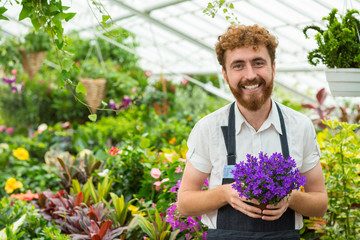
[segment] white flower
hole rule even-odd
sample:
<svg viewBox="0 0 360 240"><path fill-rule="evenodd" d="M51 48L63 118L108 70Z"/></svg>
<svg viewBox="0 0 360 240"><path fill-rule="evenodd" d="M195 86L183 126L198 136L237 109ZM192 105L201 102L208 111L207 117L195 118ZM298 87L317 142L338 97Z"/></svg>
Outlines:
<svg viewBox="0 0 360 240"><path fill-rule="evenodd" d="M45 123L43 123L39 125L37 130L39 134L40 134L45 131L48 127L49 126Z"/></svg>
<svg viewBox="0 0 360 240"><path fill-rule="evenodd" d="M104 169L103 171L98 173L98 174L100 177L104 177L108 174L109 170L110 169Z"/></svg>

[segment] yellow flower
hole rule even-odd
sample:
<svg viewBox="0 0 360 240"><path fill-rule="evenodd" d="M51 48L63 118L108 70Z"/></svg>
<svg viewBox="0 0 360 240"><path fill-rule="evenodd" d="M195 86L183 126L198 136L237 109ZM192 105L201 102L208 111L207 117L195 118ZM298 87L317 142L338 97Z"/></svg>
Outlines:
<svg viewBox="0 0 360 240"><path fill-rule="evenodd" d="M28 160L29 158L29 154L27 150L23 148L18 148L14 150L13 151L13 156L14 156L20 160Z"/></svg>
<svg viewBox="0 0 360 240"><path fill-rule="evenodd" d="M127 208L131 211L132 215L133 215L137 213L139 209L139 208L133 205L131 205Z"/></svg>
<svg viewBox="0 0 360 240"><path fill-rule="evenodd" d="M169 139L169 143L173 145L174 143L175 145L176 139L174 136L170 141Z"/></svg>
<svg viewBox="0 0 360 240"><path fill-rule="evenodd" d="M191 118L190 116L186 118L188 120L186 121L191 121L192 120L192 116Z"/></svg>
<svg viewBox="0 0 360 240"><path fill-rule="evenodd" d="M5 187L6 192L8 193L12 193L15 189L22 188L23 186L23 185L20 181L16 181L16 179L15 178L11 178L7 180Z"/></svg>

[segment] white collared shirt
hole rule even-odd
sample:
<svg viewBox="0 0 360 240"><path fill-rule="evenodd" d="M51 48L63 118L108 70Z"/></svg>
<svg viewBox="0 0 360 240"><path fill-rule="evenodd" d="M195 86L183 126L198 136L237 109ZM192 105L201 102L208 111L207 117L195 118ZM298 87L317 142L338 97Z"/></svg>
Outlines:
<svg viewBox="0 0 360 240"><path fill-rule="evenodd" d="M227 126L229 111L231 104L228 104L198 121L194 127L190 135L187 143L188 147L187 158L196 169L205 173L210 173L209 179L209 189L222 185L222 176L224 167L227 163L227 154L221 126ZM246 155L251 154L257 157L260 151L267 153L269 157L275 152L282 153L279 134L282 134L280 121L277 109L273 100L272 107L268 117L257 132L242 115L237 107L235 108L236 148L236 163L246 160ZM316 140L316 135L314 127L310 119L306 116L298 112L283 105L279 104L283 115L287 134L290 155L295 161L301 173L305 173L314 167L318 163L320 156L319 146ZM217 210L202 216L202 222L210 228L216 228ZM302 219L302 215L296 212L295 225L296 229L301 229L303 224Z"/></svg>

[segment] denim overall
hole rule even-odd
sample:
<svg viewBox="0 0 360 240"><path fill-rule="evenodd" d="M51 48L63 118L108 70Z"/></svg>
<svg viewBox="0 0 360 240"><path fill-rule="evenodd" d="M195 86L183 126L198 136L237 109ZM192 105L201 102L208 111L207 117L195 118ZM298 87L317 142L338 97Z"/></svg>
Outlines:
<svg viewBox="0 0 360 240"><path fill-rule="evenodd" d="M283 239L300 240L299 231L295 230L295 213L292 209L288 208L284 214L277 220L273 221L268 221L257 218L252 218L233 208L228 204L218 209L217 224L217 229L209 229L208 234L208 240L241 240L256 239L260 240L265 239L269 239L278 240ZM234 182L233 176L232 178L229 170L234 169L236 158L235 122L235 113L234 115L235 102L231 105L229 115L228 126L221 126L228 155L227 156L227 164L224 169L222 184L228 184ZM276 103L281 125L282 133L280 136L281 147L284 158L289 157L289 151L285 126L283 117L279 105Z"/></svg>

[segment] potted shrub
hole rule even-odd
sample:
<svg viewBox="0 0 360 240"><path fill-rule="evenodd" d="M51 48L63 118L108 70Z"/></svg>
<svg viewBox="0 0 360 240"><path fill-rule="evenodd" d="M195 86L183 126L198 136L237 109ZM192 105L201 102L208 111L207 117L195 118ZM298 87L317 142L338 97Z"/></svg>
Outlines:
<svg viewBox="0 0 360 240"><path fill-rule="evenodd" d="M316 67L320 62L329 68L325 72L328 83L333 96L360 96L360 20L356 17L359 17L359 11L349 8L344 16L339 14L337 9L333 9L328 16L322 19L328 22L326 29L322 29L318 26L314 25L306 26L303 30L303 32L308 39L307 31L310 29L317 31L315 37L318 47L308 53L308 62Z"/></svg>
<svg viewBox="0 0 360 240"><path fill-rule="evenodd" d="M159 115L166 115L168 112L169 104L174 101L176 88L174 84L173 85L171 81L166 80L162 75L159 80L152 86L150 86L145 90L144 99L144 103L149 103L153 105L156 113Z"/></svg>

